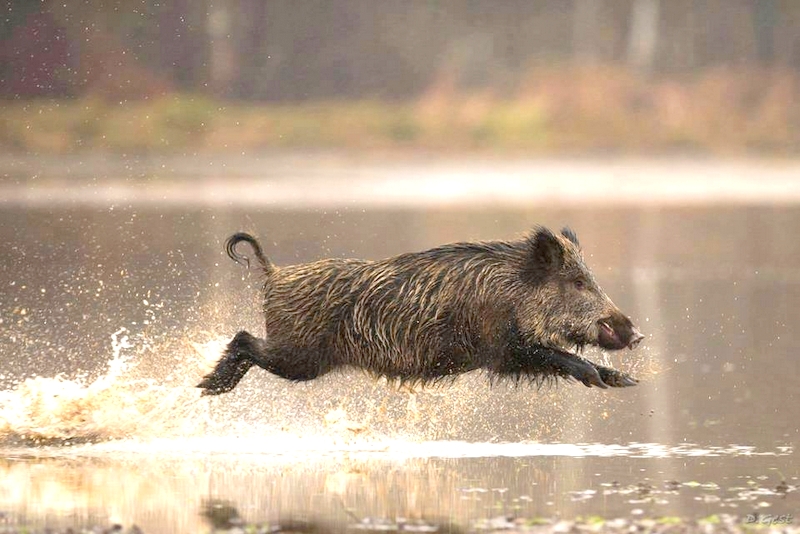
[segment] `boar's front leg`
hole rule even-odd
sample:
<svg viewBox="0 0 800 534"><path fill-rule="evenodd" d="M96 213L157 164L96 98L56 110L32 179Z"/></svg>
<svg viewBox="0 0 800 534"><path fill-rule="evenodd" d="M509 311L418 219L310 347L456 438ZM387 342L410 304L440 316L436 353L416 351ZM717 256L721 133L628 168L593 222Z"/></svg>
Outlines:
<svg viewBox="0 0 800 534"><path fill-rule="evenodd" d="M533 346L529 348L531 357L540 359L543 363L546 371L564 377L570 377L574 378L588 387L595 386L605 389L609 386L602 378L597 368L592 362L573 354L541 346Z"/></svg>
<svg viewBox="0 0 800 534"><path fill-rule="evenodd" d="M626 374L611 368L601 366L579 356L568 352L539 345L518 345L490 368L491 371L502 376L510 376L517 379L525 377L535 378L539 376L559 376L565 378L574 378L588 387L595 386L604 389L610 387L627 387L635 385L639 382Z"/></svg>
<svg viewBox="0 0 800 534"><path fill-rule="evenodd" d="M615 369L602 366L590 362L596 369L602 381L609 386L614 387L629 387L638 384L638 380L625 373L622 372Z"/></svg>
<svg viewBox="0 0 800 534"><path fill-rule="evenodd" d="M518 379L527 377L533 379L538 377L557 376L565 378L574 378L588 387L594 386L606 389L611 384L606 384L601 377L599 370L592 362L571 353L539 345L518 345L496 361L489 367L490 371L499 375L512 377Z"/></svg>
<svg viewBox="0 0 800 534"><path fill-rule="evenodd" d="M588 387L594 385L601 388L614 387L629 387L638 384L638 380L618 370L600 365L570 353L542 347L536 347L535 351L543 354L544 361L550 366L561 371L561 377L564 373L578 380Z"/></svg>

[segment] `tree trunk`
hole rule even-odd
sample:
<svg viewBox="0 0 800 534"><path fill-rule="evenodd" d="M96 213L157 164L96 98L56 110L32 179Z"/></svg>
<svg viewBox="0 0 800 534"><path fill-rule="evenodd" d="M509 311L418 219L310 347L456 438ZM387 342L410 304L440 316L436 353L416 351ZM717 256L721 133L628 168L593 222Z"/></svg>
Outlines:
<svg viewBox="0 0 800 534"><path fill-rule="evenodd" d="M207 30L209 35L210 53L209 86L211 91L215 96L224 97L230 96L232 92L232 86L238 70L236 51L231 34L233 13L231 4L231 0L216 0L208 5Z"/></svg>
<svg viewBox="0 0 800 534"><path fill-rule="evenodd" d="M648 71L652 70L655 63L658 41L660 13L659 6L659 0L633 0L628 46L628 61L631 66L638 69Z"/></svg>
<svg viewBox="0 0 800 534"><path fill-rule="evenodd" d="M773 63L775 59L775 29L778 19L777 0L759 0L754 3L753 27L755 36L756 54L759 62L769 65Z"/></svg>
<svg viewBox="0 0 800 534"><path fill-rule="evenodd" d="M593 63L599 60L601 47L598 41L602 0L573 0L573 42L574 58L581 63Z"/></svg>

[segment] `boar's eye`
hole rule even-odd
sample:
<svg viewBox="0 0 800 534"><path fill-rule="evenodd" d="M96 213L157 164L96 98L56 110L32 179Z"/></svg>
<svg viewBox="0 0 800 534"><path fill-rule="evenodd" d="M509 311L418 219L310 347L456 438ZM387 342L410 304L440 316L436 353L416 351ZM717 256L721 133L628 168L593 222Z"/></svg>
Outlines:
<svg viewBox="0 0 800 534"><path fill-rule="evenodd" d="M581 279L577 279L574 281L574 285L577 290L581 290L585 289L586 285L585 281Z"/></svg>

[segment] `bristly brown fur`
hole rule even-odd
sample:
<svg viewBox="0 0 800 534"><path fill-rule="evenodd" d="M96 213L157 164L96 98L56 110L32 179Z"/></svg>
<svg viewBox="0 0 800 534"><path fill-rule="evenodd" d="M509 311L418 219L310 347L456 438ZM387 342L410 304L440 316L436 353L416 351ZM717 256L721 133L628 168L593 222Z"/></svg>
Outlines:
<svg viewBox="0 0 800 534"><path fill-rule="evenodd" d="M564 227L562 230L562 235L576 246L580 248L580 244L576 234L572 229L568 227Z"/></svg>
<svg viewBox="0 0 800 534"><path fill-rule="evenodd" d="M599 287L584 263L575 233L565 228L559 236L544 228L537 228L528 236L516 240L451 244L416 253L409 253L378 261L327 259L300 265L275 267L265 258L257 241L247 234L236 234L228 240L227 251L236 262L242 259L234 250L235 244L244 240L252 246L264 272L264 303L267 337L260 340L243 331L236 335L216 369L200 385L209 395L231 390L253 364L293 381L310 380L339 367L353 367L406 384L434 384L478 368L493 375L538 383L556 377L573 377L585 383L604 387L596 365L566 351L573 347L598 343L598 320L621 314Z"/></svg>

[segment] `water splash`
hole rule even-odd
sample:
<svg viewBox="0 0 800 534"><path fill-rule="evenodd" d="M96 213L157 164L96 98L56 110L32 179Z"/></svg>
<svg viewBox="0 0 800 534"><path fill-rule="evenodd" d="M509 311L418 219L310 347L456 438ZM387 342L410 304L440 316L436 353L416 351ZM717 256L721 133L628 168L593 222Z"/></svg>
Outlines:
<svg viewBox="0 0 800 534"><path fill-rule="evenodd" d="M166 380L143 376L138 364L142 353L152 349L148 343L134 344L127 329L121 328L110 335L112 353L104 373L94 378L83 376L70 378L60 375L53 377L36 376L23 380L10 390L0 392L0 445L64 445L134 437L147 438L166 434L187 433L186 422L193 420L190 412L197 411L198 392L186 384L179 384ZM195 351L210 357L218 343L208 342L204 345L195 345ZM207 358L194 359L201 365L207 363Z"/></svg>
<svg viewBox="0 0 800 534"><path fill-rule="evenodd" d="M593 420L607 421L625 399L566 385L547 391L497 385L491 389L481 374L468 375L445 387L413 392L395 390L384 382L347 374L325 376L311 384L292 384L262 372L250 372L235 391L218 397L201 397L195 383L214 366L228 339L206 331L174 332L153 337L121 328L110 334L110 354L102 373L96 376L31 377L0 393L0 449L36 447L24 454L68 455L65 444L76 454L150 453L155 454L219 454L236 453L301 457L310 454L345 452L420 457L671 455L684 456L685 452L613 445L561 445L557 443L579 443L596 436L586 430L584 439L569 431L570 426L588 427ZM513 425L514 443L502 443L503 425ZM525 431L523 423L539 433Z"/></svg>
<svg viewBox="0 0 800 534"><path fill-rule="evenodd" d="M328 387L316 388L314 395L303 395L301 391L286 392L292 385L275 378L267 390L251 385L238 388L236 392L219 397L202 397L195 385L203 375L210 371L222 353L227 339L207 332L191 332L165 340L132 333L125 327L110 334L110 357L99 375L31 377L0 393L0 449L39 456L71 454L64 446L73 452L86 451L88 445L95 453L140 451L165 452L212 452L272 450L275 443L282 451L317 449L337 450L344 444L357 440L363 444L372 441L376 433L371 427L372 414L392 419L375 406L376 401L356 392L350 403ZM254 384L265 378L251 377ZM364 407L368 415L356 414ZM381 387L373 382L367 388Z"/></svg>

